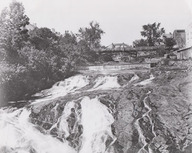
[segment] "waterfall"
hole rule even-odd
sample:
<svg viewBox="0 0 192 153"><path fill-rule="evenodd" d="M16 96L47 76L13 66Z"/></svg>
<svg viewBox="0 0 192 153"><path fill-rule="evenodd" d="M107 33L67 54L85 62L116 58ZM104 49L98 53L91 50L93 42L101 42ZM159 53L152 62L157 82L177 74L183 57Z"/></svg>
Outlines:
<svg viewBox="0 0 192 153"><path fill-rule="evenodd" d="M80 108L77 109L77 102L72 100L73 101L68 101L65 105L61 115L57 120L47 132L43 132L39 130L38 125L32 124L30 120L30 116L33 107L46 106L53 102L56 98L65 96L68 94L78 94L82 92L99 90L104 90L113 89L121 86L117 83L117 76L101 76L96 79L93 84L89 86L90 82L89 76L78 75L57 83L51 88L43 91L34 95L35 96L42 97L32 102L29 106L18 109L10 108L0 108L0 152L3 153L71 153L107 153L112 152L113 148L112 145L116 139L111 130L111 125L114 121L113 117L109 110L109 108L100 102L98 97L92 98L88 96L84 96L80 97L80 101L78 104ZM76 132L76 127L82 127L82 133L80 133L78 138L81 143L78 149L72 147L67 137L71 135ZM48 133L55 128L59 129L57 130L62 133L63 137L62 141L52 136ZM72 128L69 127L68 119L72 112L72 110L74 114L73 119L75 120ZM52 109L53 114L57 114L57 108L59 104L57 103ZM89 88L84 91L83 88L87 86Z"/></svg>
<svg viewBox="0 0 192 153"><path fill-rule="evenodd" d="M56 98L64 96L70 93L76 93L76 92L90 83L89 80L89 76L77 75L75 76L74 76L64 80L65 81L56 82L58 83L54 84L52 88L45 90L41 91L41 92L34 95L34 96L43 97L33 102L33 105L39 103L45 102L49 100L52 100Z"/></svg>
<svg viewBox="0 0 192 153"><path fill-rule="evenodd" d="M18 110L2 109L1 108L0 115L0 152L3 153L32 153L30 152L39 153L61 153L65 152L70 153L75 153L75 150L69 146L68 145L67 143L62 143L58 140L57 139L53 139L50 135L45 135L43 134L35 128L33 124L29 122L29 117L30 111L24 108Z"/></svg>
<svg viewBox="0 0 192 153"><path fill-rule="evenodd" d="M106 106L102 104L98 101L98 98L92 99L91 99L88 97L84 97L82 101L81 100L82 112L82 117L81 122L83 126L83 143L82 148L80 151L80 153L104 153L107 149L105 144L108 138L112 139L111 140L112 143L115 139L111 131L111 125L114 121L114 119L112 115L109 112Z"/></svg>
<svg viewBox="0 0 192 153"><path fill-rule="evenodd" d="M94 84L95 84L90 91L97 90L105 90L110 89L119 88L120 86L117 81L117 76L100 76L102 77L98 77L95 81Z"/></svg>

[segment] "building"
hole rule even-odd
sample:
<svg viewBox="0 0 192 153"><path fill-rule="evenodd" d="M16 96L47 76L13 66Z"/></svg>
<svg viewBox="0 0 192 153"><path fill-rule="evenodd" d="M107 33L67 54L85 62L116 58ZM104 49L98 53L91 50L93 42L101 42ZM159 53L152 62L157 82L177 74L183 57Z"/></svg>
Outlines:
<svg viewBox="0 0 192 153"><path fill-rule="evenodd" d="M187 48L192 46L192 23L187 27L186 32L186 46Z"/></svg>
<svg viewBox="0 0 192 153"><path fill-rule="evenodd" d="M175 39L177 47L180 48L185 48L186 44L186 35L185 30L174 30L173 34L173 38Z"/></svg>
<svg viewBox="0 0 192 153"><path fill-rule="evenodd" d="M188 59L192 59L192 23L184 30L175 30L173 34L173 36L177 44L178 50L174 51L174 55L175 53L177 57L177 59L184 60Z"/></svg>

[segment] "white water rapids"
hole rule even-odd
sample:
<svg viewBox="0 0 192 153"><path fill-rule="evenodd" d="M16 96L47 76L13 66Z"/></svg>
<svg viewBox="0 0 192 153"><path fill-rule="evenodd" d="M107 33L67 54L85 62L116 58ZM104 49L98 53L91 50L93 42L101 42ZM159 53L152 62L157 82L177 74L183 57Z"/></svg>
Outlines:
<svg viewBox="0 0 192 153"><path fill-rule="evenodd" d="M50 135L41 133L30 121L29 114L30 116L31 111L30 109L22 108L21 109L3 108L0 109L0 153L78 153L106 153L111 150L110 143L107 147L105 144L109 136L114 142L115 138L111 131L111 125L114 121L114 119L107 107L103 104L96 98L83 97L80 103L81 107L81 115L77 118L77 122L81 123L83 127L83 133L81 137L82 144L80 150L76 150L68 145L70 144L66 140L62 142L55 138ZM34 96L44 96L39 99L34 101L30 106L46 105L50 103L50 100L54 100L56 98L67 95L69 93L74 94L78 94L82 88L89 84L90 79L86 76L77 75L73 77L69 78L64 81L59 82L50 89L45 90L39 93ZM104 90L121 87L117 82L117 76L104 76L98 78L93 86L90 90ZM70 111L74 106L74 102L68 102L63 111L63 114L58 121L59 123L59 129L65 133L65 137L69 135L69 128L66 121L67 117L70 113ZM52 128L56 127L55 123Z"/></svg>
<svg viewBox="0 0 192 153"><path fill-rule="evenodd" d="M55 153L60 153L64 152L69 153L75 153L75 151L70 147L69 147L67 143L61 143L59 140L55 139L48 135L45 135L40 132L36 129L35 130L34 125L29 122L29 117L30 111L29 111L24 108L25 109L21 109L13 111L8 109L6 110L2 110L1 108L0 115L0 152L3 153Z"/></svg>
<svg viewBox="0 0 192 153"><path fill-rule="evenodd" d="M114 119L109 108L100 102L98 97L92 98L86 96L80 97L80 109L76 109L76 102L72 100L67 102L63 110L61 115L56 123L52 125L51 130L57 127L60 131L64 133L66 139L71 133L70 128L68 125L67 119L70 115L72 110L74 109L76 113L74 127L78 125L82 125L82 133L79 138L81 142L79 149L75 149L69 145L69 141L65 139L61 141L55 138L48 134L40 132L37 127L37 125L32 124L30 120L30 116L32 107L36 107L49 105L56 98L65 96L68 94L76 95L87 91L91 92L100 90L110 90L117 89L121 87L118 83L117 76L112 76L108 75L102 76L98 76L92 83L90 76L78 75L56 83L52 88L48 89L36 94L35 96L40 96L41 98L34 101L26 108L14 109L9 107L0 109L0 153L114 153L112 144L116 141L116 137L112 133L111 125L114 121ZM141 118L137 120L135 124L139 134L139 139L143 146L138 153L147 152L144 148L147 144L141 128L139 125L139 120L146 116L150 119L151 126L153 124L148 114L151 110L149 106L144 102L145 106L148 110ZM131 82L138 79L138 75L134 75L134 77L129 81ZM56 112L58 104L51 110ZM75 132L73 128L71 132ZM149 147L149 153L151 152Z"/></svg>

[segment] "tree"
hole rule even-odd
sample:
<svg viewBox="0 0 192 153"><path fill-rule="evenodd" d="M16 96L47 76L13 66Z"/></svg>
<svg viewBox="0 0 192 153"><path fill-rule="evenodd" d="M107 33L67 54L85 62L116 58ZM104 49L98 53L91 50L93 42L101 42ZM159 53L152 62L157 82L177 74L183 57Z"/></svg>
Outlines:
<svg viewBox="0 0 192 153"><path fill-rule="evenodd" d="M174 38L172 37L170 37L164 36L164 43L166 47L170 50L172 49L175 44L176 46L176 42Z"/></svg>
<svg viewBox="0 0 192 153"><path fill-rule="evenodd" d="M59 48L60 46L62 56L65 58L65 64L69 69L73 69L82 58L82 54L83 55L79 47L76 35L71 32L71 33L67 31L65 31L65 34L61 36L59 43Z"/></svg>
<svg viewBox="0 0 192 153"><path fill-rule="evenodd" d="M76 36L76 35L71 32L66 31L64 35L62 35L59 42L59 46L61 50L61 56L65 57L66 64L65 64L69 69L73 69L77 66L80 65L85 64L90 60L88 59L93 59L89 56L92 55L93 55L94 52L90 50L90 49L87 44L85 40L78 40Z"/></svg>
<svg viewBox="0 0 192 153"><path fill-rule="evenodd" d="M71 32L68 31L64 31L66 32L62 35L61 39L61 43L66 44L73 44L77 45L77 39L76 35Z"/></svg>
<svg viewBox="0 0 192 153"><path fill-rule="evenodd" d="M145 36L148 43L148 46L151 46L160 45L161 42L163 42L162 36L165 32L164 28L160 28L160 23L156 24L156 22L152 24L143 25L143 31L141 31L141 34L144 38Z"/></svg>
<svg viewBox="0 0 192 153"><path fill-rule="evenodd" d="M134 48L135 47L139 47L148 46L148 44L147 40L141 39L137 40L136 39L133 43Z"/></svg>
<svg viewBox="0 0 192 153"><path fill-rule="evenodd" d="M89 23L90 27L86 28L81 28L80 27L78 36L81 41L83 41L87 42L88 47L91 49L99 48L100 46L101 35L104 34L104 31L101 29L99 24L98 23L94 23L93 21Z"/></svg>
<svg viewBox="0 0 192 153"><path fill-rule="evenodd" d="M81 49L80 49L85 56L85 59L87 59L87 61L92 62L96 61L98 58L98 57L95 51L96 50L101 47L100 42L102 34L104 34L104 31L101 29L99 24L92 21L92 22L89 23L90 27L84 28L80 28L79 30L79 34L77 34L79 40L78 43L79 47L81 47Z"/></svg>
<svg viewBox="0 0 192 153"><path fill-rule="evenodd" d="M27 41L28 35L28 31L25 26L29 24L29 19L24 13L24 8L22 4L18 2L14 1L10 4L9 8L5 8L2 12L0 16L0 42L1 52L4 51L9 61L15 60L18 55L18 54L17 50L21 49L25 44Z"/></svg>
<svg viewBox="0 0 192 153"><path fill-rule="evenodd" d="M41 50L45 50L52 49L56 47L57 47L59 40L59 35L56 35L58 34L52 31L48 28L39 28L37 27L35 28L29 32L30 37L29 39L32 45L34 45L36 49Z"/></svg>

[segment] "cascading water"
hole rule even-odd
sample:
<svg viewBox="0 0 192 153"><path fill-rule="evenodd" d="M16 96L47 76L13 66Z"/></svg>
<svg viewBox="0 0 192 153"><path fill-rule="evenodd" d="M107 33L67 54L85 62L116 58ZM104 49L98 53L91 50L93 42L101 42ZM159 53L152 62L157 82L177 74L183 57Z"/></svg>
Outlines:
<svg viewBox="0 0 192 153"><path fill-rule="evenodd" d="M113 135L111 126L115 120L113 115L114 115L112 110L115 106L111 106L111 101L104 104L100 99L103 92L114 90L121 89L122 85L119 85L117 76L113 75L102 75L98 76L93 79L92 77L83 75L78 75L57 83L51 88L36 94L33 96L41 97L25 107L18 109L9 107L0 109L0 153L115 153L114 144L117 138ZM135 126L139 134L139 141L142 146L138 152L139 153L153 153L149 145L146 140L143 130L140 124L141 119L148 118L152 129L152 133L156 138L156 134L154 130L154 125L149 115L151 108L146 103L147 95L143 102L147 112L135 121ZM133 83L140 78L135 74L128 83ZM148 80L142 82L138 85L144 85L149 82L155 77L151 76ZM99 92L101 95L94 94Z"/></svg>
<svg viewBox="0 0 192 153"><path fill-rule="evenodd" d="M152 81L155 77L151 74L149 79L144 80L134 85L145 85L151 83Z"/></svg>
<svg viewBox="0 0 192 153"><path fill-rule="evenodd" d="M49 100L50 100L63 96L67 95L68 93L72 93L76 92L80 89L84 87L90 83L89 80L88 76L79 75L75 75L77 76L74 76L64 80L64 81L57 82L52 88L45 90L41 91L41 92L34 95L34 96L45 97L39 99L32 103L35 104L45 102Z"/></svg>
<svg viewBox="0 0 192 153"><path fill-rule="evenodd" d="M110 146L106 146L105 144L108 138L110 138L112 143L115 139L111 131L111 125L114 121L113 117L109 112L106 106L102 104L98 101L98 98L92 99L91 99L88 97L84 97L82 101L81 100L82 111L82 115L81 122L83 126L83 143L82 148L80 151L80 153L104 153L107 149Z"/></svg>
<svg viewBox="0 0 192 153"><path fill-rule="evenodd" d="M95 84L92 89L89 90L104 90L116 88L119 88L120 86L117 82L117 76L106 76L104 77L100 77L95 80Z"/></svg>
<svg viewBox="0 0 192 153"><path fill-rule="evenodd" d="M30 111L24 108L21 109L17 110L13 110L7 109L5 110L1 109L0 116L0 152L3 153L61 153L65 152L70 153L75 153L75 150L69 146L66 142L62 144L59 140L55 139L48 135L45 135L40 132L35 128L33 124L29 122L29 119Z"/></svg>
<svg viewBox="0 0 192 153"><path fill-rule="evenodd" d="M74 77L67 79L54 85L51 89L45 90L35 95L36 96L43 97L36 100L25 108L16 109L10 108L0 108L0 152L3 153L78 153L107 153L112 152L113 148L112 145L116 138L114 136L111 131L111 125L114 121L114 119L108 108L103 104L99 101L98 97L94 98L90 98L87 96L79 98L81 100L79 104L78 109L75 101L69 101L65 106L61 115L58 119L47 132L42 132L36 125L31 123L30 118L31 110L34 106L37 107L40 105L45 106L52 102L55 99L59 97L65 96L70 93L71 94L77 94L85 91L80 89L84 87L90 83L89 77L80 75ZM102 76L97 79L94 85L87 90L106 90L121 87L117 82L117 77L113 76ZM75 144L73 142L69 143L69 137L76 132L76 126L83 132L80 132L78 139L81 143L80 146L75 149L71 144ZM53 136L47 134L55 128L57 128L63 137L62 141L52 137ZM57 103L51 110L53 114L56 114L58 107ZM71 116L70 122L74 121L73 125L69 125L69 116ZM49 122L47 121L40 121L43 122ZM113 82L111 85L111 80Z"/></svg>
<svg viewBox="0 0 192 153"><path fill-rule="evenodd" d="M139 121L145 117L147 117L148 118L152 129L152 133L154 136L155 138L156 136L156 134L154 130L154 125L150 116L149 117L149 113L150 113L152 109L146 104L146 99L148 98L148 94L151 92L149 92L146 97L145 97L143 101L144 105L144 108L147 108L147 112L142 115L141 117L136 120L135 125L136 128L139 134L139 142L144 145L143 146L141 149L139 149L138 153L153 153L153 152L150 147L146 140L145 135L144 137L143 131L140 125ZM147 146L147 150L146 148Z"/></svg>

